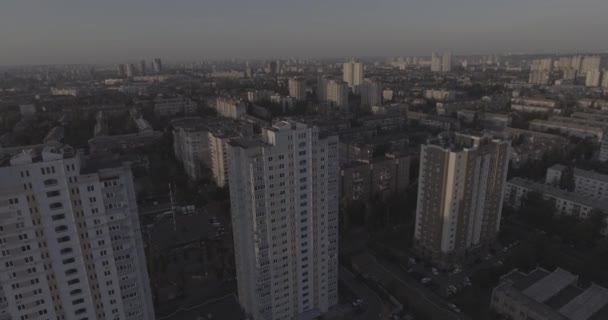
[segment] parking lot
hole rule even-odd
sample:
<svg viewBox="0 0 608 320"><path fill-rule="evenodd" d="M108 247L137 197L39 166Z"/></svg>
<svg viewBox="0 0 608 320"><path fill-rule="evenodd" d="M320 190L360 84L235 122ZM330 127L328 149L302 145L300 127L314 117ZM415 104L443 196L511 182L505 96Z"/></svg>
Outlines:
<svg viewBox="0 0 608 320"><path fill-rule="evenodd" d="M400 262L399 265L402 270L406 272L413 278L444 297L450 297L457 294L465 287L471 286L471 277L479 270L491 267L501 266L504 258L514 247L518 245L518 242L512 242L505 246L496 248L493 254L491 253L466 265L456 265L449 270L441 270L429 264L416 259L416 255L412 253L408 254L407 262Z"/></svg>

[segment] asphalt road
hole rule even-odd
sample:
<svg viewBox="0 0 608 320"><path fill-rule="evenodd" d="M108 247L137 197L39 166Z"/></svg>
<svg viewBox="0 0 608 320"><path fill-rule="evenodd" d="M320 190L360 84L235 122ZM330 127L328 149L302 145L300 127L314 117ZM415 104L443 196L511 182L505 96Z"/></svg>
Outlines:
<svg viewBox="0 0 608 320"><path fill-rule="evenodd" d="M412 278L397 265L383 260L375 259L376 263L378 267L377 270L382 270L385 274L390 276L396 281L407 289L411 293L412 293L409 299L412 305L418 305L419 309L427 311L430 315L432 319L451 320L468 320L469 317L461 313L455 313L447 306L447 302L442 298Z"/></svg>
<svg viewBox="0 0 608 320"><path fill-rule="evenodd" d="M341 266L339 272L339 279L352 291L359 297L364 300L365 308L365 312L355 317L354 319L367 320L382 319L386 319L388 315L386 313L383 300L371 289L364 284L356 280L355 276L347 269Z"/></svg>

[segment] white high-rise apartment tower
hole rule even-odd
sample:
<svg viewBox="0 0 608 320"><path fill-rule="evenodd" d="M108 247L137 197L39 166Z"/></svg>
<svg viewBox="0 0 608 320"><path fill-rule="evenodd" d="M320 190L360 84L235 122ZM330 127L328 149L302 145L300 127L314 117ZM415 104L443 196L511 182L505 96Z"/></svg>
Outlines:
<svg viewBox="0 0 608 320"><path fill-rule="evenodd" d="M153 61L153 69L155 73L158 73L162 71L162 62L160 58L155 58Z"/></svg>
<svg viewBox="0 0 608 320"><path fill-rule="evenodd" d="M362 84L364 76L364 68L362 63L355 60L352 60L343 64L343 81L347 83L352 92L357 93L359 92L359 86Z"/></svg>
<svg viewBox="0 0 608 320"><path fill-rule="evenodd" d="M599 56L585 56L582 60L581 66L581 70L580 70L582 75L587 75L587 73L595 70L599 70L601 65L601 57Z"/></svg>
<svg viewBox="0 0 608 320"><path fill-rule="evenodd" d="M126 163L106 168L83 162L70 146L37 145L3 150L3 158L7 160L0 168L0 262L2 269L0 276L0 319L113 319L142 320L155 319L141 235L134 189L130 167Z"/></svg>
<svg viewBox="0 0 608 320"><path fill-rule="evenodd" d="M503 194L506 182L509 157L509 141L486 136L477 136L449 133L443 133L435 140L422 146L420 161L418 199L416 214L416 224L414 244L417 252L445 268L457 263L461 263L465 256L492 243L499 231Z"/></svg>
<svg viewBox="0 0 608 320"><path fill-rule="evenodd" d="M330 80L327 85L327 101L335 107L343 111L349 111L349 106L348 96L349 90L348 85L346 82L339 80Z"/></svg>
<svg viewBox="0 0 608 320"><path fill-rule="evenodd" d="M361 104L363 108L368 110L374 106L378 106L382 105L382 83L378 81L370 79L365 79L361 87Z"/></svg>
<svg viewBox="0 0 608 320"><path fill-rule="evenodd" d="M450 72L452 67L452 56L451 52L445 52L442 58L442 71L445 72Z"/></svg>
<svg viewBox="0 0 608 320"><path fill-rule="evenodd" d="M449 72L451 71L452 63L452 56L450 52L445 52L442 56L438 56L436 53L432 53L431 60L431 71L434 72Z"/></svg>
<svg viewBox="0 0 608 320"><path fill-rule="evenodd" d="M601 72L598 68L593 70L589 70L586 75L586 81L585 83L587 87L596 87L600 86Z"/></svg>
<svg viewBox="0 0 608 320"><path fill-rule="evenodd" d="M323 136L318 128L291 121L280 121L270 128L264 129L260 140L234 139L229 144L229 181L239 300L246 312L255 320L298 319L314 319L337 303L338 257L338 138L334 136Z"/></svg>
<svg viewBox="0 0 608 320"><path fill-rule="evenodd" d="M304 79L300 78L290 78L288 82L289 90L289 95L294 98L298 101L302 101L306 100L306 83Z"/></svg>
<svg viewBox="0 0 608 320"><path fill-rule="evenodd" d="M602 73L602 77L601 86L603 88L608 89L608 70L604 70Z"/></svg>

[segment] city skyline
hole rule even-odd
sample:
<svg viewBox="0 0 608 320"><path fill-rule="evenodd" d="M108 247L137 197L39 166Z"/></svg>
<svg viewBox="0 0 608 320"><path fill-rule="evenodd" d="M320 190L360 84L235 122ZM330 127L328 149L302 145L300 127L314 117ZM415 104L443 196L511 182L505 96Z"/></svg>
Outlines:
<svg viewBox="0 0 608 320"><path fill-rule="evenodd" d="M274 0L252 3L233 0L208 2L183 1L178 5L133 1L127 4L110 1L92 4L8 1L0 14L0 38L4 51L0 65L90 63L112 63L123 60L134 61L160 56L169 60L189 60L219 58L304 57L316 58L346 56L428 55L433 51L451 51L455 54L524 53L573 53L581 51L605 51L602 31L607 26L600 15L608 9L608 3L592 0L574 3L562 0L512 1L508 3L469 1L455 5L443 0L409 4L388 0L378 2L350 1L336 1L329 3L284 3ZM25 25L20 19L25 16L30 17Z"/></svg>

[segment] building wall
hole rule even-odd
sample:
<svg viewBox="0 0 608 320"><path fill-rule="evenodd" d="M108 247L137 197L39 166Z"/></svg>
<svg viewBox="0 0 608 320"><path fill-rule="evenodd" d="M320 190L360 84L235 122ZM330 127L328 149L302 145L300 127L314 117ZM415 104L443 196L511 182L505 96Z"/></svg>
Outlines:
<svg viewBox="0 0 608 320"><path fill-rule="evenodd" d="M508 164L508 152L509 142L500 140L474 139L473 145L463 149L454 150L433 144L422 145L420 163L418 200L416 215L415 246L422 254L427 256L440 265L446 265L462 259L464 254L470 250L490 244L498 234L502 207L502 199Z"/></svg>
<svg viewBox="0 0 608 320"><path fill-rule="evenodd" d="M27 154L22 154L12 162L11 166L0 168L0 175L5 178L0 181L0 226L3 231L0 235L1 264L7 267L0 277L0 282L6 301L3 311L18 320L27 315L30 319L49 318L84 319L154 319L154 315L137 212L137 208L130 170L126 165L89 174L81 174L81 163L78 157L64 157L45 148L42 161L35 161Z"/></svg>
<svg viewBox="0 0 608 320"><path fill-rule="evenodd" d="M337 137L319 138L318 128L308 128L298 123L292 130L291 123L274 130L266 131L264 139L268 144L244 145L233 139L228 147L231 211L233 224L239 300L246 311L255 319L291 319L299 315L313 316L323 313L337 303L337 272L338 162Z"/></svg>

